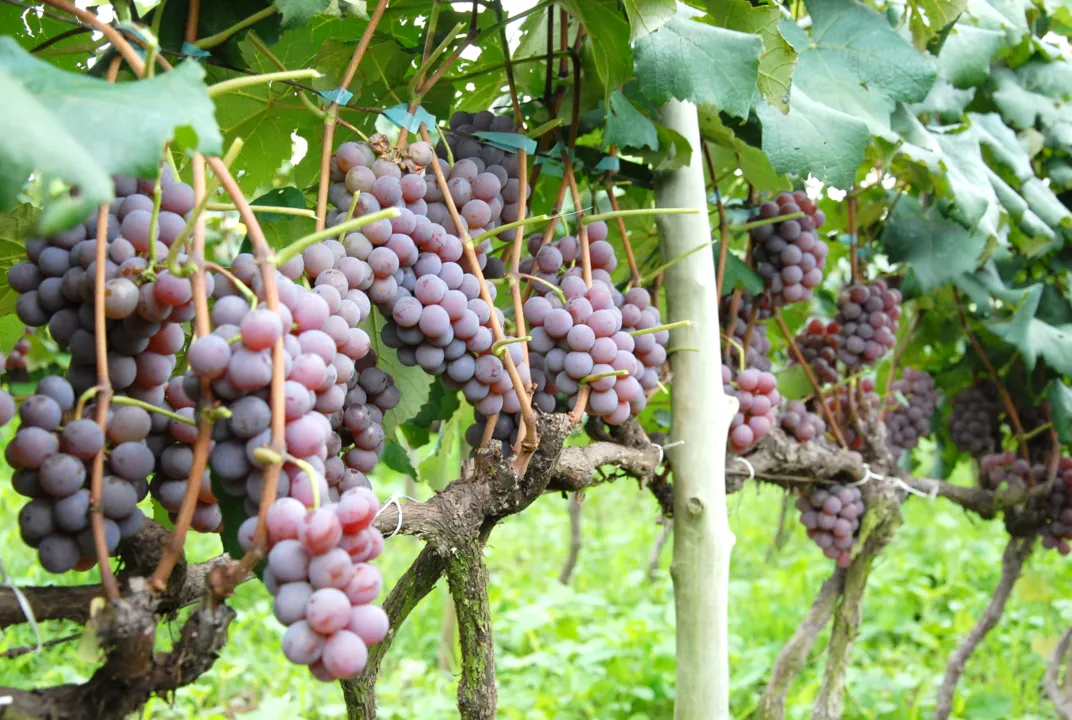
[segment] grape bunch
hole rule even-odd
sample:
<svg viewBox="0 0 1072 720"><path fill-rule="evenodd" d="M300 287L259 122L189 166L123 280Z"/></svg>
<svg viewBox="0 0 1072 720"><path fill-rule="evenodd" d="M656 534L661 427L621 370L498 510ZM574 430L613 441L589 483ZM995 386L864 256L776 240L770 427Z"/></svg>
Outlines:
<svg viewBox="0 0 1072 720"><path fill-rule="evenodd" d="M1070 543L1072 539L1072 458L1064 457L1060 461L1054 486L1049 499L1049 515L1053 520L1042 529L1042 546L1047 549L1055 549L1062 555L1068 555L1072 550Z"/></svg>
<svg viewBox="0 0 1072 720"><path fill-rule="evenodd" d="M266 522L270 549L263 580L274 598L274 615L287 628L281 641L284 654L292 663L309 666L312 676L324 682L356 677L366 666L369 647L382 641L389 629L389 621L383 609L371 604L382 588L382 577L378 569L369 563L383 551L383 537L371 524L380 504L369 489L358 487L344 491L335 502L311 509L294 497L279 498L267 511ZM258 519L251 516L239 530L239 541L249 550Z"/></svg>
<svg viewBox="0 0 1072 720"><path fill-rule="evenodd" d="M453 201L460 210L460 227L451 220L433 173L403 175L399 166L387 158L377 158L370 145L347 142L339 148L333 161L343 179L333 184L328 194L336 208L329 216L329 226L344 221L356 196L355 218L392 206L400 208L398 217L373 223L346 234L338 248L350 264L358 261L370 271L361 286L387 321L381 333L384 344L397 350L401 362L439 376L450 389L460 389L482 415L502 414L511 417L520 412L521 403L500 352L493 351L492 311L501 327L505 319L501 311L483 300L476 272L487 266L486 243L477 246L476 268L465 256L461 236L468 232L472 237L500 224L504 188L510 179L508 169L500 164L489 165L479 156L457 160L453 168L444 160L435 157L428 143L414 142L404 152L417 168L437 161L446 177ZM501 353L509 353L523 383L531 382L520 344L501 345ZM506 163L502 151L487 157ZM516 179L517 162L509 164ZM305 258L307 271L311 270L310 257ZM493 300L495 285L487 286Z"/></svg>
<svg viewBox="0 0 1072 720"><path fill-rule="evenodd" d="M729 365L721 365L724 390L728 395L736 396L740 406L731 423L729 438L731 451L739 453L753 446L769 433L775 421L776 413L782 399L776 388L776 379L772 374L753 368L747 369L735 375Z"/></svg>
<svg viewBox="0 0 1072 720"><path fill-rule="evenodd" d="M94 459L104 447L106 452L100 504L107 550L113 555L121 540L138 532L146 518L137 505L148 493L148 480L156 461L145 441L151 430L150 414L138 406L112 405L104 432L93 419L97 409L92 405L85 407L85 417L75 418L75 394L69 382L59 376L46 376L39 381L34 394L24 399L19 407L20 427L5 450L5 459L15 471L11 479L14 490L28 499L18 516L21 539L37 551L39 562L49 572L60 573L91 568L97 559L90 523L90 481Z"/></svg>
<svg viewBox="0 0 1072 720"><path fill-rule="evenodd" d="M951 440L958 450L979 457L992 451L998 441L1000 429L996 421L1001 409L994 386L990 382L978 384L960 391L952 399L949 420L949 431Z"/></svg>
<svg viewBox="0 0 1072 720"><path fill-rule="evenodd" d="M764 280L766 287L776 306L810 300L814 291L822 282L829 247L819 237L817 230L825 221L825 215L803 191L792 193L781 193L773 200L762 203L749 221L765 220L804 212L801 217L761 225L750 230L756 271Z"/></svg>
<svg viewBox="0 0 1072 720"><path fill-rule="evenodd" d="M856 541L855 534L859 527L865 507L859 487L843 485L826 488L818 488L801 495L796 502L796 506L801 513L800 520L806 529L808 535L823 551L828 558L835 559L838 567L847 568L851 563L851 550Z"/></svg>
<svg viewBox="0 0 1072 720"><path fill-rule="evenodd" d="M7 356L3 363L4 369L9 373L17 373L24 378L27 368L27 356L31 349L31 344L28 336L33 333L33 328L27 328L25 335L17 340L12 350Z"/></svg>
<svg viewBox="0 0 1072 720"><path fill-rule="evenodd" d="M795 400L789 402L779 415L778 420L781 428L798 442L808 442L816 438L822 437L826 430L826 424L821 416L811 411L803 401Z"/></svg>
<svg viewBox="0 0 1072 720"><path fill-rule="evenodd" d="M832 384L838 381L839 375L837 368L838 352L840 337L840 326L835 322L826 322L817 318L813 318L808 321L803 331L796 336L795 342L805 360L812 369L821 384ZM790 362L795 363L797 358L791 357Z"/></svg>
<svg viewBox="0 0 1072 720"><path fill-rule="evenodd" d="M887 438L893 458L897 460L903 451L915 448L920 438L929 434L931 420L936 410L939 397L933 377L926 372L913 368L907 368L901 378L893 382L891 387L895 400L893 407L887 410L885 417L887 432Z"/></svg>
<svg viewBox="0 0 1072 720"><path fill-rule="evenodd" d="M980 484L984 489L996 490L1003 485L1013 488L1024 488L1031 484L1037 484L1044 481L1046 476L1046 468L1044 464L1038 463L1033 464L1010 451L1004 451L983 456L980 461Z"/></svg>
<svg viewBox="0 0 1072 720"><path fill-rule="evenodd" d="M771 317L770 309L764 307L763 298L756 298L750 293L742 291L736 318L730 319L730 311L732 307L732 295L723 296L720 303L719 317L723 332L732 338L738 344L729 343L729 362L738 367L742 364L740 347L745 349L745 341L748 340L743 363L745 367L755 368L764 372L769 372L772 366L770 356L771 344L766 334L766 326L763 322ZM752 326L751 335L748 330L750 322ZM755 320L751 320L755 311Z"/></svg>
<svg viewBox="0 0 1072 720"><path fill-rule="evenodd" d="M837 356L851 371L865 364L873 364L894 347L901 309L902 296L898 289L889 287L885 281L879 279L868 285L855 284L844 287L838 297L838 312L834 322L840 327Z"/></svg>

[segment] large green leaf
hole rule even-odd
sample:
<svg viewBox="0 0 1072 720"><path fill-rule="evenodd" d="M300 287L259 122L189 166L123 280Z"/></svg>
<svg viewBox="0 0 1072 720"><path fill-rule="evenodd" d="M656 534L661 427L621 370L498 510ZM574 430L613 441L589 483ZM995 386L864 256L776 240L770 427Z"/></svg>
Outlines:
<svg viewBox="0 0 1072 720"><path fill-rule="evenodd" d="M676 11L676 0L622 0L629 18L630 24L630 39L634 40L655 31L675 15Z"/></svg>
<svg viewBox="0 0 1072 720"><path fill-rule="evenodd" d="M275 213L258 213L257 217L269 245L274 249L280 249L300 238L313 232L315 228L315 222L312 218ZM306 208L306 201L301 191L294 187L283 187L268 192L252 201L251 204L279 207Z"/></svg>
<svg viewBox="0 0 1072 720"><path fill-rule="evenodd" d="M673 98L701 104L710 104L731 115L744 118L748 115L757 81L763 42L759 36L711 26L689 18L687 12L679 12L675 17L657 31L636 41L634 49L638 83L645 96L655 104L662 104Z"/></svg>
<svg viewBox="0 0 1072 720"><path fill-rule="evenodd" d="M868 127L863 121L811 99L797 84L791 90L789 113L785 115L765 103L761 103L756 109L763 126L762 148L777 172L792 172L804 177L810 173L822 181L840 188L848 188L852 185L857 168L862 161L869 141Z"/></svg>
<svg viewBox="0 0 1072 720"><path fill-rule="evenodd" d="M29 51L36 49L35 56L41 59L48 59L50 64L68 70L84 70L88 67L86 61L92 53L92 48L102 41L95 40L89 31L66 39L59 39L60 35L77 29L50 14L39 14L36 8L27 7L23 9L13 5L5 4L0 10L0 36L10 36L16 39L18 43ZM48 47L37 49L37 47L54 40ZM85 48L85 52L71 52L77 48Z"/></svg>
<svg viewBox="0 0 1072 720"><path fill-rule="evenodd" d="M608 92L621 87L633 74L633 59L630 47L630 22L619 9L617 0L565 0L561 3L575 19L583 25L590 38L588 42L598 74Z"/></svg>
<svg viewBox="0 0 1072 720"><path fill-rule="evenodd" d="M793 82L813 99L866 122L874 134L890 136L889 119L897 101L916 102L926 97L937 75L933 58L919 52L891 27L883 15L854 0L809 0L807 4L812 21L811 36L805 43L801 33L790 20L782 20L783 33L800 54Z"/></svg>
<svg viewBox="0 0 1072 720"><path fill-rule="evenodd" d="M465 432L468 426L474 422L473 406L466 403L455 412L440 428L436 447L432 454L419 465L419 479L435 490L440 490L457 477L468 448L465 438Z"/></svg>
<svg viewBox="0 0 1072 720"><path fill-rule="evenodd" d="M914 103L910 106L913 112L918 115L931 114L935 115L941 120L948 122L955 122L959 120L975 95L975 88L957 89L947 80L940 77L924 100L918 103Z"/></svg>
<svg viewBox="0 0 1072 720"><path fill-rule="evenodd" d="M946 41L938 57L937 65L940 76L959 88L969 87L981 84L989 74L991 58L1004 46L1004 34L998 31L975 27L962 22L956 25Z"/></svg>
<svg viewBox="0 0 1072 720"><path fill-rule="evenodd" d="M1039 356L1051 367L1064 375L1072 375L1072 325L1053 326L1036 318L1043 287L1040 283L1030 287L1024 297L1022 302L1010 321L991 325L991 331L1018 349L1023 357L1028 370L1034 370Z"/></svg>
<svg viewBox="0 0 1072 720"><path fill-rule="evenodd" d="M112 175L154 176L167 142L219 155L222 141L213 115L214 107L202 82L203 70L196 63L184 62L172 71L144 81L112 85L103 80L60 70L27 54L12 38L0 38L0 94L7 108L0 116L0 163L5 166L0 178L0 209L10 208L31 171L38 171L48 180L59 179L78 187L79 194L46 201L39 222L42 232L51 233L80 223L94 207L113 198Z"/></svg>
<svg viewBox="0 0 1072 720"><path fill-rule="evenodd" d="M332 0L274 0L273 4L279 9L284 27L293 27L301 25L309 21L318 15L327 13L332 4Z"/></svg>
<svg viewBox="0 0 1072 720"><path fill-rule="evenodd" d="M1052 421L1060 442L1066 445L1072 444L1072 388L1058 380L1054 380L1049 388L1048 397L1050 405Z"/></svg>
<svg viewBox="0 0 1072 720"><path fill-rule="evenodd" d="M654 151L659 149L658 142L658 133L654 124L644 115L633 106L621 91L615 89L610 96L606 116L606 125L604 135L604 143L622 148L640 148L647 147Z"/></svg>
<svg viewBox="0 0 1072 720"><path fill-rule="evenodd" d="M790 85L798 54L782 35L779 26L781 14L776 5L753 6L745 0L707 0L708 15L715 24L729 29L758 34L762 38L764 50L760 58L757 84L766 101L783 112L788 112Z"/></svg>
<svg viewBox="0 0 1072 720"><path fill-rule="evenodd" d="M907 263L912 269L923 291L930 291L976 268L979 257L986 245L986 236L980 233L972 233L957 223L944 218L935 205L924 211L917 198L907 194L901 196L884 226L881 240L891 261Z"/></svg>
<svg viewBox="0 0 1072 720"><path fill-rule="evenodd" d="M1024 88L1016 74L1007 68L998 68L992 74L997 87L992 96L994 101L1006 122L1018 129L1030 129L1039 126L1044 130L1049 145L1067 151L1072 149L1072 111L1067 104L1042 94L1033 92Z"/></svg>

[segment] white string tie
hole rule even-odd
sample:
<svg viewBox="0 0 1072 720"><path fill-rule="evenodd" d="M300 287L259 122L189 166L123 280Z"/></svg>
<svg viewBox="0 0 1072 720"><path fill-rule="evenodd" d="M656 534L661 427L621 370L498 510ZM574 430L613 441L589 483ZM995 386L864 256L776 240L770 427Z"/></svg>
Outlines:
<svg viewBox="0 0 1072 720"><path fill-rule="evenodd" d="M21 610L35 633L36 641L36 652L40 653L43 649L43 645L42 636L31 606L24 594L16 585L7 572L3 564L2 559L0 559L0 577L3 581L3 585L11 589L16 598Z"/></svg>
<svg viewBox="0 0 1072 720"><path fill-rule="evenodd" d="M736 457L735 461L743 463L749 471L748 479L752 481L755 477L755 473L753 465L746 459L742 457Z"/></svg>
<svg viewBox="0 0 1072 720"><path fill-rule="evenodd" d="M392 532L384 536L385 539L393 536L399 533L401 529L403 521L402 514L402 507L399 499L404 499L419 503L418 499L399 493L393 493L383 504L374 516L374 519L378 518L388 506L393 505L397 508L398 515L396 527Z"/></svg>
<svg viewBox="0 0 1072 720"><path fill-rule="evenodd" d="M661 445L655 444L659 451L659 459L656 465L662 465L665 455L665 450L681 446L685 444L685 440L681 440Z"/></svg>

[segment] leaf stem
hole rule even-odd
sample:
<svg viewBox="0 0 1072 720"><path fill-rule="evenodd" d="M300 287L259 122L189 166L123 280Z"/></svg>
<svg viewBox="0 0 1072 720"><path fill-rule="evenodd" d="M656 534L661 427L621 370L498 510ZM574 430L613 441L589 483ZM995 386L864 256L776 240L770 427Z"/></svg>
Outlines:
<svg viewBox="0 0 1072 720"><path fill-rule="evenodd" d="M612 377L623 377L630 374L628 370L624 369L619 370L614 370L588 375L578 381L578 384L585 385L596 381L603 378Z"/></svg>
<svg viewBox="0 0 1072 720"><path fill-rule="evenodd" d="M265 84L279 80L296 80L313 79L323 77L316 69L302 69L300 70L291 70L247 76L237 77L214 84L208 88L207 93L210 97L214 97L249 87Z"/></svg>
<svg viewBox="0 0 1072 720"><path fill-rule="evenodd" d="M692 324L692 320L683 320L675 322L656 326L649 328L641 329L629 332L630 336L635 337L643 335L652 334L666 330L667 331L689 326Z"/></svg>
<svg viewBox="0 0 1072 720"><path fill-rule="evenodd" d="M377 221L397 217L401 211L395 207L389 207L367 215L361 216L335 226L318 231L297 240L285 247L276 254L273 261L278 268L309 247L319 242L336 237L341 233L356 229Z"/></svg>
<svg viewBox="0 0 1072 720"><path fill-rule="evenodd" d="M650 272L641 279L640 285L645 285L665 270L691 255L718 241L716 238L706 243L701 244L670 260Z"/></svg>
<svg viewBox="0 0 1072 720"><path fill-rule="evenodd" d="M485 240L491 237L496 236L508 230L523 227L527 225L548 221L548 215L537 215L499 226L485 232L470 240L475 248Z"/></svg>
<svg viewBox="0 0 1072 720"><path fill-rule="evenodd" d="M198 48L204 50L208 50L216 47L224 43L231 37L241 31L274 14L277 10L276 6L271 5L223 30L213 35L193 43Z"/></svg>
<svg viewBox="0 0 1072 720"><path fill-rule="evenodd" d="M315 211L305 208L298 208L281 206L251 205L251 210L256 213L270 213L303 217L313 219L315 218ZM232 203L211 202L206 205L206 210L217 212L229 212L236 211L237 207Z"/></svg>
<svg viewBox="0 0 1072 720"><path fill-rule="evenodd" d="M737 225L729 226L729 232L736 233L744 232L762 226L800 218L806 214L802 211L788 214L776 216L769 218L763 218Z"/></svg>
<svg viewBox="0 0 1072 720"><path fill-rule="evenodd" d="M602 213L592 215L581 218L579 222L583 226L599 221L603 221L619 217L626 217L656 215L693 214L697 214L698 210L694 208L637 208L633 209L618 210Z"/></svg>
<svg viewBox="0 0 1072 720"><path fill-rule="evenodd" d="M139 407L149 412L159 414L168 418L192 426L197 424L192 418L188 418L174 412L135 398L117 395L112 398L111 403L118 405L125 405Z"/></svg>

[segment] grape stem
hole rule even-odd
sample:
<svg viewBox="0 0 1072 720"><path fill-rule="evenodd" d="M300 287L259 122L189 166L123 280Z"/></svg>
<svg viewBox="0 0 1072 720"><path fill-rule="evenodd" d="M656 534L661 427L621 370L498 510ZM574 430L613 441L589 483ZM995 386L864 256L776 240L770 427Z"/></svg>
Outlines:
<svg viewBox="0 0 1072 720"><path fill-rule="evenodd" d="M783 318L780 308L776 308L773 313L774 317L794 356L803 369L818 399L819 404L825 415L831 430L842 449L848 449L844 436L827 402L823 400L821 388L813 372L796 343Z"/></svg>
<svg viewBox="0 0 1072 720"><path fill-rule="evenodd" d="M494 341L500 341L505 337L496 312L494 303L473 247L468 243L469 237L465 230L450 192L440 163L434 161L431 165L434 172L437 184L443 195L449 213L456 226L462 229L463 252L473 274L477 279L481 297L487 304L491 312L489 319ZM532 455L538 447L539 439L536 424L536 420L528 393L510 354L506 353L503 358L503 363L510 377L521 407L524 430L523 440L519 436L520 448L511 466L518 472L524 472ZM430 137L426 126L422 122L420 129L422 139L431 144Z"/></svg>
<svg viewBox="0 0 1072 720"><path fill-rule="evenodd" d="M223 44L231 37L244 29L249 27L269 17L275 13L278 9L273 5L271 5L249 16L229 27L213 35L193 43L198 48L204 50L208 50Z"/></svg>
<svg viewBox="0 0 1072 720"><path fill-rule="evenodd" d="M213 98L250 87L266 84L279 80L296 80L315 79L323 76L316 69L299 69L252 75L246 75L219 82L208 87L207 92L208 96Z"/></svg>
<svg viewBox="0 0 1072 720"><path fill-rule="evenodd" d="M266 240L262 229L245 196L225 165L217 158L210 158L209 163L239 211L243 222L246 226L263 281L265 302L270 311L279 313L280 304L276 278L276 268L271 249ZM272 377L270 387L270 406L273 410L271 419L270 448L279 454L285 450L285 417L283 411L285 404L284 349L281 335L272 346ZM261 501L258 511L258 521L252 548L240 562L240 567L248 572L263 555L266 546L267 534L266 515L268 508L275 502L281 466L278 462L264 466L263 475L264 482Z"/></svg>
<svg viewBox="0 0 1072 720"><path fill-rule="evenodd" d="M581 218L579 222L583 226L599 221L604 221L610 219L638 216L661 215L688 214L697 214L698 210L691 208L636 208L634 209L616 210L592 215Z"/></svg>
<svg viewBox="0 0 1072 720"><path fill-rule="evenodd" d="M686 327L692 324L692 320L683 320L675 322L629 332L627 333L633 337L660 332L664 330L671 330Z"/></svg>
<svg viewBox="0 0 1072 720"><path fill-rule="evenodd" d="M271 260L277 267L285 264L311 246L322 241L336 237L341 233L345 233L359 228L371 223L400 216L400 210L394 206L370 214L361 216L327 229L320 230L295 241L278 252Z"/></svg>
<svg viewBox="0 0 1072 720"><path fill-rule="evenodd" d="M702 250L708 246L719 241L715 239L694 247L672 259L650 272L641 279L640 285L645 285L657 276L669 268L693 254Z"/></svg>
<svg viewBox="0 0 1072 720"><path fill-rule="evenodd" d="M111 403L118 405L124 405L142 408L148 412L159 414L173 420L192 426L196 424L194 420L181 415L177 413L128 396L117 396L112 397Z"/></svg>
<svg viewBox="0 0 1072 720"><path fill-rule="evenodd" d="M321 501L318 479L320 475L309 462L289 454L285 454L284 459L300 468L307 476L309 480L313 500L312 508L319 508Z"/></svg>
<svg viewBox="0 0 1072 720"><path fill-rule="evenodd" d="M155 238L158 232L159 215L162 202L162 192L161 190L163 169L159 169L154 183L153 196L153 208L150 220L148 238L148 270L151 272L156 263L156 253L157 251Z"/></svg>
<svg viewBox="0 0 1072 720"><path fill-rule="evenodd" d="M136 76L143 77L145 70L145 63L134 48L123 36L119 31L109 24L102 22L95 14L79 8L67 0L42 0L47 4L65 11L104 35L108 42L112 44L124 60L130 65Z"/></svg>
<svg viewBox="0 0 1072 720"><path fill-rule="evenodd" d="M270 213L304 217L312 219L315 218L315 211L305 208L297 208L282 206L251 205L251 209L256 213ZM227 212L236 210L235 204L229 203L225 203L211 202L206 204L206 210L217 212Z"/></svg>
<svg viewBox="0 0 1072 720"><path fill-rule="evenodd" d="M320 174L317 199L316 222L316 230L323 230L326 225L328 190L330 182L330 165L335 127L339 104L332 102L323 118L323 137ZM387 0L378 0L374 10L347 67L340 84L340 89L347 90L354 77L387 6Z"/></svg>
<svg viewBox="0 0 1072 720"><path fill-rule="evenodd" d="M250 303L251 309L255 309L259 302L254 292L232 273L229 269L225 268L214 262L204 262L206 268L227 278L235 287Z"/></svg>
<svg viewBox="0 0 1072 720"><path fill-rule="evenodd" d="M508 230L513 229L522 228L528 225L543 222L549 219L547 215L538 215L522 219L490 229L470 240L474 248L490 237L496 236Z"/></svg>
<svg viewBox="0 0 1072 720"><path fill-rule="evenodd" d="M532 340L532 336L528 335L517 337L506 337L503 339L494 343L491 348L491 353L500 357L508 345L519 343L526 343Z"/></svg>
<svg viewBox="0 0 1072 720"><path fill-rule="evenodd" d="M623 377L629 375L629 371L625 369L614 370L588 375L578 381L578 384L585 385L596 381L603 378L612 377Z"/></svg>
<svg viewBox="0 0 1072 720"><path fill-rule="evenodd" d="M728 230L732 233L738 233L748 231L755 228L763 226L801 218L806 215L802 210L798 212L766 218L762 218L738 225L729 226Z"/></svg>
<svg viewBox="0 0 1072 720"><path fill-rule="evenodd" d="M170 272L177 275L182 275L183 271L177 262L179 253L186 245L208 204L208 199L214 195L219 186L219 181L217 177L213 177L207 184L204 196L191 213L184 227L171 245L165 264ZM225 166L230 166L237 157L243 146L244 142L241 138L236 138L224 158L223 162ZM154 239L150 237L150 244Z"/></svg>
<svg viewBox="0 0 1072 720"><path fill-rule="evenodd" d="M625 225L623 216L620 214L614 215L630 269L630 284L635 287L641 286L641 278L635 257ZM606 190L608 201L612 208L616 212L620 212L620 208L616 197L614 193L614 185L612 181L608 180ZM612 156L616 149L612 147Z"/></svg>
<svg viewBox="0 0 1072 720"><path fill-rule="evenodd" d="M554 291L564 304L567 302L564 292L556 285L542 278L530 274L518 273L519 277L542 284Z"/></svg>
<svg viewBox="0 0 1072 720"><path fill-rule="evenodd" d="M486 418L485 425L482 434L480 447L483 448L490 442L493 436L495 427L500 413L494 413Z"/></svg>
<svg viewBox="0 0 1072 720"><path fill-rule="evenodd" d="M247 34L247 38L254 47L260 52L275 66L281 71L286 71L287 67L277 58L258 36L255 31L251 31ZM313 114L317 117L323 120L326 115L325 111L323 110L310 100L308 96L308 91L303 91L297 95L304 106ZM310 217L315 218L315 212L310 211Z"/></svg>

